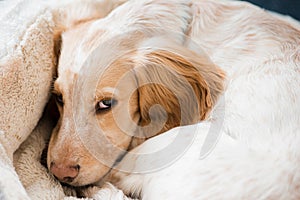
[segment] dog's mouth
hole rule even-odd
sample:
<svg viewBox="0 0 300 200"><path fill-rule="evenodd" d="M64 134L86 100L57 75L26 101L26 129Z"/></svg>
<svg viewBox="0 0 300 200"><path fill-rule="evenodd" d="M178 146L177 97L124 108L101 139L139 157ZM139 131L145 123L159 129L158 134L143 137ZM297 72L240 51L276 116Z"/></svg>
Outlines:
<svg viewBox="0 0 300 200"><path fill-rule="evenodd" d="M83 165L80 167L78 175L75 177L64 177L63 179L56 176L51 170L47 163L48 151L49 151L48 144L47 142L41 156L40 162L56 180L58 180L61 184L63 186L74 189L75 188L83 188L93 186L100 186L100 187L107 181L109 177L112 177L110 175L115 166L117 166L123 159L126 154L127 153L121 154L119 155L114 162L112 166L105 169L100 169L100 168L97 170L89 168ZM91 177L93 178L101 174L103 175L99 177L98 176L97 180L92 180L87 177ZM94 173L94 177L93 176Z"/></svg>
<svg viewBox="0 0 300 200"><path fill-rule="evenodd" d="M82 191L84 191L89 188L95 186L90 184L91 185L79 186L73 186L66 183L64 183L62 182L61 184L64 190L65 194L65 195L70 196L74 196L78 198L85 198L88 196Z"/></svg>

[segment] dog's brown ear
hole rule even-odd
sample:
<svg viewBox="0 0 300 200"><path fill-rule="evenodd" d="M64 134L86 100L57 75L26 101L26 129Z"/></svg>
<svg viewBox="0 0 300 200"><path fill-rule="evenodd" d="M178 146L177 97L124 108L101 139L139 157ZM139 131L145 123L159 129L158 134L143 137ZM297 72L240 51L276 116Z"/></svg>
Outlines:
<svg viewBox="0 0 300 200"><path fill-rule="evenodd" d="M53 54L52 61L53 59L53 64L55 67L55 72L53 77L53 81L55 81L58 75L58 70L59 59L61 51L62 45L62 34L65 30L66 29L63 25L59 24L57 24L55 30L53 32Z"/></svg>
<svg viewBox="0 0 300 200"><path fill-rule="evenodd" d="M58 65L58 62L61 50L62 42L62 36L61 36L65 29L63 26L62 27L56 28L54 32L53 31L53 35L54 49L53 47L54 53L54 59L53 57L55 65Z"/></svg>
<svg viewBox="0 0 300 200"><path fill-rule="evenodd" d="M135 69L138 85L140 113L141 117L140 122L140 126L144 127L145 137L150 137L180 125L186 125L195 123L206 118L209 112L217 101L218 97L223 90L224 72L212 62L209 58L204 55L199 55L188 49L166 49L160 50L146 51L143 55ZM160 131L156 128L159 127Z"/></svg>

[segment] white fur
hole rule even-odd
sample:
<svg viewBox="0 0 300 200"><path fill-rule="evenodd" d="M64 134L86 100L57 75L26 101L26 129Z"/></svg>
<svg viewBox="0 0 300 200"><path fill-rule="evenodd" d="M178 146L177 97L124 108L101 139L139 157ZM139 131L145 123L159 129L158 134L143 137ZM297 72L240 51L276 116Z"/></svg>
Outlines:
<svg viewBox="0 0 300 200"><path fill-rule="evenodd" d="M247 3L231 1L196 0L191 4L187 3L191 10L190 14L191 20L186 20L186 24L174 23L179 25L158 24L150 17L160 15L171 21L180 19L186 8L174 10L174 14L177 18L168 18L164 13L164 4L143 16L158 26L167 26L166 31L178 31L178 25L190 27L188 33L192 40L205 50L212 60L224 70L227 74L226 90L210 119L205 122L190 126L177 128L147 141L134 151L138 153L152 152L166 146L180 129L191 132L196 131L197 138L187 152L171 165L159 171L139 174L132 173L150 164L150 160L142 160L137 156L131 173L116 173L120 180L117 185L127 193L135 194L143 199L300 199L300 153L299 149L300 141L300 71L300 31L283 18L273 15ZM225 120L220 130L221 137L212 152L204 159L200 159L200 151L211 126L215 125L220 120ZM137 5L133 2L129 3L122 8L116 10L111 15L121 15ZM133 161L126 157L121 165L126 165ZM131 13L131 17L123 19L133 22L136 15ZM145 1L138 2L139 7L146 2L157 3L153 1ZM173 6L177 3L172 0Z"/></svg>

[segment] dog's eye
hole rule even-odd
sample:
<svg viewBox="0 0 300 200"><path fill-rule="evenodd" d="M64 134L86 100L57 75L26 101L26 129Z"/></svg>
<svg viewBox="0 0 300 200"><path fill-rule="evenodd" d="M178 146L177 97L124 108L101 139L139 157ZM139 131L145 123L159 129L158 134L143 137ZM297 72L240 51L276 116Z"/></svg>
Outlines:
<svg viewBox="0 0 300 200"><path fill-rule="evenodd" d="M110 109L112 106L116 104L116 100L112 99L108 99L100 101L99 101L96 106L96 111L98 112Z"/></svg>
<svg viewBox="0 0 300 200"><path fill-rule="evenodd" d="M61 106L64 104L62 95L60 94L55 94L55 99L57 103Z"/></svg>

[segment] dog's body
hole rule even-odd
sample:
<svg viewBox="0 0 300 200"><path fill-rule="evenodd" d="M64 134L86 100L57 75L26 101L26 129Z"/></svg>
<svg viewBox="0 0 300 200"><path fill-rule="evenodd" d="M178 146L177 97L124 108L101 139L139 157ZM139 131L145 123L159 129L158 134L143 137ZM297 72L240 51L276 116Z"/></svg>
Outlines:
<svg viewBox="0 0 300 200"><path fill-rule="evenodd" d="M300 31L295 25L274 16L246 3L231 1L196 0L192 1L174 0L167 1L151 0L137 0L126 3L115 10L105 19L83 24L65 33L63 37L62 53L59 66L59 77L56 83L56 90L63 95L65 106L60 110L62 116L50 142L48 157L48 164L53 173L63 181L76 185L83 185L105 180L110 172L109 167L116 164L116 170L111 172L112 182L129 194L144 199L295 199L300 198L300 82ZM94 150L86 150L80 140L72 141L77 126L70 119L72 115L84 113L86 98L82 99L84 80L94 81L88 73L88 79L79 79L91 63L103 66L109 65L113 67L104 72L105 68L100 70L104 75L96 85L96 91L106 88L105 92L112 96L112 86L118 85L120 91L126 91L123 97L130 104L129 111L132 121L123 116L121 111L116 111L114 115L101 115L99 125L104 131L118 136L108 136L115 145L122 149L128 149L138 154L157 151L171 143L175 137L185 134L187 139L195 137L194 142L186 152L167 163L148 169L156 161L163 161L164 155L146 158L131 154L123 159L109 151L107 155L122 162L109 162L111 166L102 166L92 156ZM202 97L195 101L199 107L195 113L189 110L188 120L182 123L167 121L162 131L181 125L188 125L200 120L206 120L198 124L174 129L147 141L137 148L133 148L149 137L134 141L120 133L120 129L112 119L120 116L125 122L124 129L135 132L131 121L137 123L143 127L149 124L142 111L151 112L149 108L145 109L144 104L155 105L143 99L146 94L152 98L156 98L155 88L151 88L152 94L147 90L140 90L136 94L129 89L144 82L143 74L156 73L151 70L147 71L131 70L139 63L150 63L171 66L177 72L184 66L195 65L201 77L192 79L201 82L200 86L193 86L193 91ZM208 114L220 93L223 74L214 63L227 73L225 91L215 107L213 114ZM71 100L74 90L74 79L81 88L75 99L81 99L82 108ZM73 161L72 170L65 170L72 159L81 160L79 173ZM164 101L171 101L173 96L159 101L166 107L171 106L166 115L171 116L174 104L165 106ZM200 159L201 146L210 153L204 159ZM91 122L83 122L77 130L84 130L84 124L89 127ZM125 77L126 84L117 85L120 78ZM215 138L207 149L207 138ZM95 145L92 141L80 138L85 142ZM92 54L101 58L87 58ZM167 84L159 79L158 84ZM61 166L54 166L55 162L59 162ZM146 172L150 173L135 174L135 172ZM198 56L201 60L193 60ZM73 175L72 180L66 179ZM147 48L146 54L142 48ZM122 173L122 169L129 170ZM184 59L178 58L178 54Z"/></svg>

